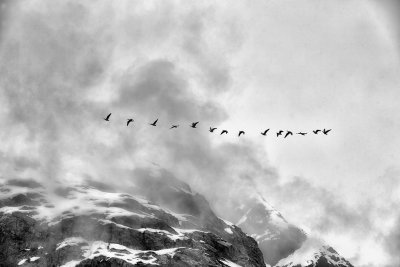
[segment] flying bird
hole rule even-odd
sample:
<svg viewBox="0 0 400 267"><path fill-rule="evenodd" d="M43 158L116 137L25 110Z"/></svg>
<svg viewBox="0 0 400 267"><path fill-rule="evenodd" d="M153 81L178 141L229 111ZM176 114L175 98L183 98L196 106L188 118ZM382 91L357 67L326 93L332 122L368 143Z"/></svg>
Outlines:
<svg viewBox="0 0 400 267"><path fill-rule="evenodd" d="M245 132L243 131L239 131L238 137L241 137L239 136L243 134L244 136Z"/></svg>
<svg viewBox="0 0 400 267"><path fill-rule="evenodd" d="M158 121L158 119L157 119L152 123L149 125L156 126L156 124Z"/></svg>
<svg viewBox="0 0 400 267"><path fill-rule="evenodd" d="M110 117L112 113L108 114L106 118L104 118L105 121L109 121Z"/></svg>
<svg viewBox="0 0 400 267"><path fill-rule="evenodd" d="M318 129L319 130L313 130L314 135L315 134L318 134L318 132L322 131Z"/></svg>
<svg viewBox="0 0 400 267"><path fill-rule="evenodd" d="M281 131L277 132L277 137L283 134L284 131L283 130L279 130Z"/></svg>
<svg viewBox="0 0 400 267"><path fill-rule="evenodd" d="M289 136L289 135L293 135L294 134L290 131L287 131L286 135L283 137L285 138Z"/></svg>
<svg viewBox="0 0 400 267"><path fill-rule="evenodd" d="M261 132L262 135L266 136L267 132L271 129L268 129L263 132Z"/></svg>
<svg viewBox="0 0 400 267"><path fill-rule="evenodd" d="M218 128L212 128L210 127L209 131L212 132Z"/></svg>
<svg viewBox="0 0 400 267"><path fill-rule="evenodd" d="M131 119L127 119L127 125L128 127L129 123L133 122L135 120Z"/></svg>
<svg viewBox="0 0 400 267"><path fill-rule="evenodd" d="M326 135L333 129L325 130L327 129L323 129L323 133Z"/></svg>
<svg viewBox="0 0 400 267"><path fill-rule="evenodd" d="M193 122L191 125L192 128L196 128L196 125L200 122Z"/></svg>
<svg viewBox="0 0 400 267"><path fill-rule="evenodd" d="M298 132L300 133L296 133L303 136L307 134L308 133L302 132Z"/></svg>
<svg viewBox="0 0 400 267"><path fill-rule="evenodd" d="M228 134L228 131L227 130L223 130L220 135L225 134L223 133Z"/></svg>
<svg viewBox="0 0 400 267"><path fill-rule="evenodd" d="M177 128L180 126L178 125L172 125L170 128L170 129Z"/></svg>

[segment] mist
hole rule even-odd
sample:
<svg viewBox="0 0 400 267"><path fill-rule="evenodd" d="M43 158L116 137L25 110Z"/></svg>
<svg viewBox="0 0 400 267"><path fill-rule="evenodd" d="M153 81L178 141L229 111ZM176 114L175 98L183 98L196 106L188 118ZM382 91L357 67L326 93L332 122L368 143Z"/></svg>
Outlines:
<svg viewBox="0 0 400 267"><path fill-rule="evenodd" d="M328 240L342 254L357 266L398 266L399 258L393 253L398 247L399 212L398 184L399 165L392 164L396 150L390 151L367 184L352 197L353 183L344 190L345 182L333 185L322 175L325 168L313 155L319 144L306 148L303 142L282 144L282 152L277 152L277 146L253 137L263 128L254 121L267 121L260 113L266 113L254 98L281 103L276 112L268 114L269 123L286 127L297 118L305 119L310 112L301 101L296 102L288 96L293 86L280 70L291 61L287 55L271 60L255 55L263 49L253 43L260 38L276 47L268 33L275 34L273 29L264 28L259 14L277 8L283 12L291 10L287 1L281 6L274 1L270 6L259 2L249 5L241 1L233 3L154 1L139 2L125 1L0 1L0 125L1 129L0 160L1 177L5 179L34 179L53 189L59 183L82 183L88 180L100 182L117 189L130 184L136 177L160 169L189 184L193 190L204 195L218 215L227 219L235 219L234 205L260 193L284 214L287 219L317 238ZM356 99L368 99L362 104L369 105L374 97L385 97L373 114L375 125L387 124L397 130L399 126L390 119L384 120L389 112L385 107L394 107L391 102L399 94L391 87L399 84L396 79L381 82L391 90L367 93L355 91L332 97L336 101L349 97L349 105L356 106ZM333 145L345 143L342 130L332 142L321 146L332 154L332 164L327 169L335 176L334 167L344 162L353 162L356 169L378 161L370 158L359 164L336 151ZM310 167L294 164L291 173L282 167L293 158L279 162L274 155L290 151L289 145L306 154L305 159ZM343 104L343 110L327 112L308 120L307 127L326 121L335 127L340 123L334 119L338 113L341 119L354 110ZM389 148L390 144L361 137L350 147L364 155L365 144L372 144L370 154L383 152L380 147ZM229 130L230 138L208 133L209 126ZM309 103L318 111L321 106L297 91L294 97ZM262 92L264 76L270 77L273 82L264 85L279 88ZM335 12L340 7L321 4L320 9ZM304 115L295 115L281 111L294 107ZM245 138L236 139L236 132L248 128ZM377 133L388 139L394 136L388 131L382 130ZM112 111L111 122L106 124L102 118ZM332 71L331 76L341 82L344 77ZM192 121L200 121L198 129L188 127ZM160 123L154 128L147 125L158 118ZM373 243L376 254L370 255L368 247ZM125 126L127 118L135 119L129 128ZM395 66L399 70L399 63L395 60L385 67ZM317 170L292 174L302 168ZM397 73L383 71L380 75L393 76ZM180 124L179 129L169 130L171 124ZM351 10L359 2L353 1L346 10ZM346 173L352 164L342 164L347 167L339 173ZM358 19L369 21L363 12ZM364 171L354 174L361 180ZM294 84L300 74L293 73ZM330 81L322 78L318 86ZM375 71L371 66L365 76ZM265 35L258 34L260 29L266 31ZM366 29L375 30L368 23ZM243 66L250 66L249 70L242 70ZM325 100L333 91L326 92ZM350 122L343 120L346 127ZM385 216L392 218L385 222Z"/></svg>

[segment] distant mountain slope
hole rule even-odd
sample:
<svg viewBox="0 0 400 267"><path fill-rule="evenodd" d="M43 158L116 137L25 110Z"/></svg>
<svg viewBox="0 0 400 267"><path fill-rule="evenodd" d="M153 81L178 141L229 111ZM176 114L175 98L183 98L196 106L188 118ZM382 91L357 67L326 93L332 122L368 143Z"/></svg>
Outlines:
<svg viewBox="0 0 400 267"><path fill-rule="evenodd" d="M240 227L257 241L262 252L266 263L276 267L353 267L350 263L338 254L333 248L320 244L313 244L308 236L299 228L287 222L285 218L262 197L256 194L237 207L238 212L241 216L237 221L236 225Z"/></svg>
<svg viewBox="0 0 400 267"><path fill-rule="evenodd" d="M59 186L52 192L33 181L21 181L13 180L4 182L0 187L0 262L6 266L62 266L66 267L81 266L265 266L261 253L255 241L246 235L237 227L216 217L204 197L193 193L186 184L175 181L171 184L161 180L152 182L158 186L152 189L149 183L146 190L140 190L143 194L139 195L111 192L99 184L68 186ZM163 207L146 199L157 195L158 200L164 203ZM139 186L143 186L147 181L138 179Z"/></svg>
<svg viewBox="0 0 400 267"><path fill-rule="evenodd" d="M266 263L272 266L276 264L279 260L288 256L299 248L307 238L306 234L302 230L287 222L285 218L262 197L258 193L253 196L246 199L239 204L237 206L236 218L231 218L234 222L257 241L262 252Z"/></svg>
<svg viewBox="0 0 400 267"><path fill-rule="evenodd" d="M323 245L305 249L301 248L287 258L281 260L275 267L354 267L346 259L341 256L331 247Z"/></svg>

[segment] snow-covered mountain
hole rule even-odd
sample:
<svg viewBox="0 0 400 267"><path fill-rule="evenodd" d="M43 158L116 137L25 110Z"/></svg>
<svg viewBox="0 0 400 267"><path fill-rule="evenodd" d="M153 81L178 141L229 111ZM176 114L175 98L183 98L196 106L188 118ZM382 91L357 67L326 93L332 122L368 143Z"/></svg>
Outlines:
<svg viewBox="0 0 400 267"><path fill-rule="evenodd" d="M287 222L285 218L262 197L258 194L257 194L238 205L237 214L242 216L236 218L236 224L253 237L258 243L260 248L263 252L265 262L273 266L281 259L286 257L299 248L306 239L306 235L302 230Z"/></svg>
<svg viewBox="0 0 400 267"><path fill-rule="evenodd" d="M110 187L104 184L88 180L80 184L66 186L60 183L46 187L34 180L0 180L0 266L199 266L247 266L308 267L353 267L332 248L326 246L310 246L310 240L304 232L290 223L260 195L242 201L235 211L237 218L232 218L236 225L217 217L204 197L192 191L188 185L167 172L162 172L154 176L145 169L137 169L134 174L135 178L133 184Z"/></svg>
<svg viewBox="0 0 400 267"><path fill-rule="evenodd" d="M319 242L315 242L312 238L308 237L306 233L299 228L291 224L272 206L259 194L254 195L238 206L238 214L242 214L236 224L253 237L258 243L260 248L263 253L265 262L271 266L282 267L353 267L350 263L342 257L332 248Z"/></svg>
<svg viewBox="0 0 400 267"><path fill-rule="evenodd" d="M192 193L189 187L170 186L168 190L158 188L160 200L167 196L167 191L172 191L171 199L173 210L150 201L144 196L113 192L92 184L65 187L61 185L51 190L33 181L23 181L11 180L0 185L0 258L1 266L136 266L264 266L262 254L254 240L242 232L240 228L215 216L205 199L199 195ZM150 185L146 193L155 195Z"/></svg>
<svg viewBox="0 0 400 267"><path fill-rule="evenodd" d="M276 267L337 267L352 267L351 263L341 256L331 247L323 245L309 248L303 248L309 246L303 246L288 257L283 259L277 263Z"/></svg>

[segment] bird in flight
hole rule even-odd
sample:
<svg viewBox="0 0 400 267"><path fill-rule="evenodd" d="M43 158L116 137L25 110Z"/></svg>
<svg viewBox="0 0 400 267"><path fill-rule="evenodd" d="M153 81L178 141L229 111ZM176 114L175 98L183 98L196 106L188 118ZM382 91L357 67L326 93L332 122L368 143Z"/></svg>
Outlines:
<svg viewBox="0 0 400 267"><path fill-rule="evenodd" d="M212 132L218 128L214 128L210 127L209 131Z"/></svg>
<svg viewBox="0 0 400 267"><path fill-rule="evenodd" d="M105 121L109 121L110 117L112 113L108 114L106 118L104 118Z"/></svg>
<svg viewBox="0 0 400 267"><path fill-rule="evenodd" d="M170 128L170 129L177 128L180 126L178 125L172 125Z"/></svg>
<svg viewBox="0 0 400 267"><path fill-rule="evenodd" d="M261 132L262 135L266 136L267 132L271 129L268 129L263 132Z"/></svg>
<svg viewBox="0 0 400 267"><path fill-rule="evenodd" d="M318 132L322 131L318 129L319 130L313 130L314 135L315 134L318 134Z"/></svg>
<svg viewBox="0 0 400 267"><path fill-rule="evenodd" d="M158 119L157 119L152 123L149 125L156 126L156 124L158 121Z"/></svg>
<svg viewBox="0 0 400 267"><path fill-rule="evenodd" d="M245 132L243 131L239 131L238 137L239 137L243 134L244 136Z"/></svg>
<svg viewBox="0 0 400 267"><path fill-rule="evenodd" d="M303 136L307 134L308 133L302 132L298 132L300 133L296 133Z"/></svg>
<svg viewBox="0 0 400 267"><path fill-rule="evenodd" d="M284 131L283 130L279 130L281 131L277 132L277 137L283 134Z"/></svg>
<svg viewBox="0 0 400 267"><path fill-rule="evenodd" d="M290 131L287 131L286 135L283 137L285 138L289 136L289 135L293 135L294 134Z"/></svg>
<svg viewBox="0 0 400 267"><path fill-rule="evenodd" d="M191 125L192 128L196 128L196 125L200 122L193 122Z"/></svg>
<svg viewBox="0 0 400 267"><path fill-rule="evenodd" d="M220 135L225 134L223 133L228 134L228 131L227 130L223 130Z"/></svg>
<svg viewBox="0 0 400 267"><path fill-rule="evenodd" d="M131 119L127 119L127 125L128 127L129 123L133 122L134 120L130 118Z"/></svg>
<svg viewBox="0 0 400 267"><path fill-rule="evenodd" d="M326 135L333 129L325 130L327 129L323 129L323 133Z"/></svg>

